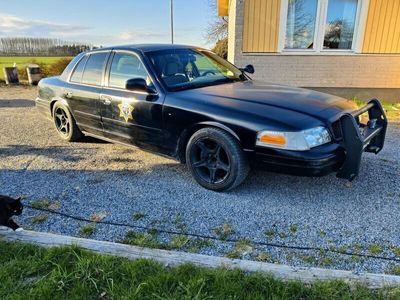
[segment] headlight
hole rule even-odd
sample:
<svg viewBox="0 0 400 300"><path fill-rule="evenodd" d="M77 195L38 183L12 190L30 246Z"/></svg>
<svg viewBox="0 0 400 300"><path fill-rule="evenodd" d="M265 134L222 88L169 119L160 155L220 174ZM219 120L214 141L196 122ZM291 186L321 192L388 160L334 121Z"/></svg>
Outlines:
<svg viewBox="0 0 400 300"><path fill-rule="evenodd" d="M304 151L323 144L329 143L331 139L330 135L327 129L321 126L297 132L291 132L269 131L268 130L262 131L257 134L257 138L256 145L266 147L283 149L299 151Z"/></svg>

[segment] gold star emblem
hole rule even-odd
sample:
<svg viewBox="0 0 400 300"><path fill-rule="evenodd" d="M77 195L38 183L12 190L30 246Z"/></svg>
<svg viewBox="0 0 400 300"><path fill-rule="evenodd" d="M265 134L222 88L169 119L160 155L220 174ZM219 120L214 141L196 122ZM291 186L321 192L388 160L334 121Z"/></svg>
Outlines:
<svg viewBox="0 0 400 300"><path fill-rule="evenodd" d="M130 120L128 119L133 119L132 114L133 110L134 112L134 107L131 105L127 103L122 102L121 104L118 104L118 106L120 110L120 114L119 116L124 118L127 123Z"/></svg>

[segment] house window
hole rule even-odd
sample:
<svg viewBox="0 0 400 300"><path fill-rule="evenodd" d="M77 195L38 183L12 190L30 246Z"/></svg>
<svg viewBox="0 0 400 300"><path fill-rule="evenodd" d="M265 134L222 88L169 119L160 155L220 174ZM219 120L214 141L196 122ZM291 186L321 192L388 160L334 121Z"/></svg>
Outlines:
<svg viewBox="0 0 400 300"><path fill-rule="evenodd" d="M323 46L324 49L352 49L353 39L355 29L357 9L358 0L329 0L328 5L327 16L325 26L325 30Z"/></svg>
<svg viewBox="0 0 400 300"><path fill-rule="evenodd" d="M284 11L286 19L285 37L284 42L283 49L290 51L310 51L339 50L344 50L351 51L354 47L354 41L360 0L286 0L283 5L288 9Z"/></svg>
<svg viewBox="0 0 400 300"><path fill-rule="evenodd" d="M316 19L318 2L317 0L289 0L288 5L287 21L286 36L285 49L313 49L315 30Z"/></svg>

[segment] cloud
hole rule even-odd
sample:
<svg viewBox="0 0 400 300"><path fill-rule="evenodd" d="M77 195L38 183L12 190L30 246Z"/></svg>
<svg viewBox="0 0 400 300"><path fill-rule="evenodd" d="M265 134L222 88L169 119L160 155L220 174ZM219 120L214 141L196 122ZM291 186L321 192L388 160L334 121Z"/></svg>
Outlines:
<svg viewBox="0 0 400 300"><path fill-rule="evenodd" d="M123 43L170 43L171 39L171 33L168 31L159 31L153 30L149 31L141 30L135 31L125 31L113 37L109 37L110 42L111 41ZM199 41L197 35L193 35L194 30L192 26L191 28L176 28L174 32L174 39L176 43L188 44L202 46L207 46L203 41Z"/></svg>
<svg viewBox="0 0 400 300"><path fill-rule="evenodd" d="M53 35L56 33L68 33L70 36L82 34L83 31L90 29L90 27L85 26L56 23L47 21L39 20L31 20L23 19L19 17L12 15L0 14L0 36L44 36Z"/></svg>
<svg viewBox="0 0 400 300"><path fill-rule="evenodd" d="M170 36L170 33L166 32L154 32L134 31L126 31L116 36L116 40L120 40L122 42L136 42L154 40L160 41L161 40L168 40Z"/></svg>
<svg viewBox="0 0 400 300"><path fill-rule="evenodd" d="M102 45L107 45L119 43L133 43L150 41L167 42L169 38L169 32L146 31L144 30L132 31L127 31L113 35L106 35L98 34L94 28L86 26L58 23L42 20L34 20L24 19L14 15L0 14L0 37L19 37L21 36L59 38L79 42L87 42Z"/></svg>
<svg viewBox="0 0 400 300"><path fill-rule="evenodd" d="M25 19L14 15L4 14L0 14L0 37L28 37L57 38L75 42L90 43L96 45L101 45L106 46L118 44L151 43L170 43L170 33L168 29L150 28L141 28L139 27L135 30L118 31L118 28L115 28L115 34L107 32L107 35L95 27L59 23L42 20L30 19ZM204 43L200 44L199 34L194 34L199 30L192 26L185 26L183 27L175 28L174 38L176 43L190 44L195 45L204 46Z"/></svg>

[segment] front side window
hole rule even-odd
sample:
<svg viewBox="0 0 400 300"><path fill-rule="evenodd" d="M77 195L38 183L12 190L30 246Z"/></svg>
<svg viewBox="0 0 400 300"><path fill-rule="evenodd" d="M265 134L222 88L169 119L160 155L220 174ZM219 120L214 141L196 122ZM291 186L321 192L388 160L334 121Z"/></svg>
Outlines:
<svg viewBox="0 0 400 300"><path fill-rule="evenodd" d="M109 77L109 86L117 88L125 88L126 82L127 80L135 78L140 78L145 79L148 85L150 85L151 81L149 76L144 66L140 60L136 55L125 53L115 53L111 66Z"/></svg>
<svg viewBox="0 0 400 300"><path fill-rule="evenodd" d="M166 86L170 90L174 91L201 87L246 80L246 78L240 70L223 59L212 53L207 51L197 51L193 49L172 49L153 52L147 54L155 69L157 76Z"/></svg>
<svg viewBox="0 0 400 300"><path fill-rule="evenodd" d="M291 50L312 50L316 51L327 50L353 50L355 31L360 0L286 0L288 1L284 49Z"/></svg>
<svg viewBox="0 0 400 300"><path fill-rule="evenodd" d="M101 52L99 53L95 53L90 55L86 64L85 69L82 76L82 83L92 85L101 85L102 80L102 76L106 58L107 58L108 53L106 52Z"/></svg>

